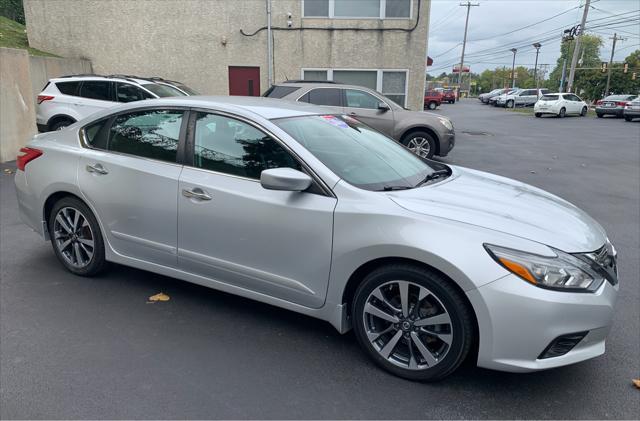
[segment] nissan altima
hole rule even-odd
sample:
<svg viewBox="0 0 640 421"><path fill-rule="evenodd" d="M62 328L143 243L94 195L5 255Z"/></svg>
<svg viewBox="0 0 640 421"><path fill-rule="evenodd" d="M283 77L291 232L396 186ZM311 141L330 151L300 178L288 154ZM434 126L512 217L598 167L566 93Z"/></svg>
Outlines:
<svg viewBox="0 0 640 421"><path fill-rule="evenodd" d="M618 290L615 250L602 227L587 214L561 198L531 186L491 174L420 158L398 143L354 119L323 107L266 98L216 97L182 97L130 103L95 114L60 131L36 135L18 156L15 180L21 216L26 223L52 245L54 254L69 272L90 277L107 268L109 262L136 267L257 300L328 321L342 334L351 329L364 350L378 365L396 375L415 380L439 380L452 372L468 357L482 367L514 372L541 370L579 362L603 354Z"/></svg>

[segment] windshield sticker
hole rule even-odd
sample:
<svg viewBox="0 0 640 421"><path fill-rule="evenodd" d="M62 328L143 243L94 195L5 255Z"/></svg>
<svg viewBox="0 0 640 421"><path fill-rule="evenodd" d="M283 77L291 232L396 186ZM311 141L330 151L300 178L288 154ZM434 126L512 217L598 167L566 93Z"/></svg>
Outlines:
<svg viewBox="0 0 640 421"><path fill-rule="evenodd" d="M337 127L342 128L348 129L349 127L344 121L332 115L324 115L320 117L330 124Z"/></svg>

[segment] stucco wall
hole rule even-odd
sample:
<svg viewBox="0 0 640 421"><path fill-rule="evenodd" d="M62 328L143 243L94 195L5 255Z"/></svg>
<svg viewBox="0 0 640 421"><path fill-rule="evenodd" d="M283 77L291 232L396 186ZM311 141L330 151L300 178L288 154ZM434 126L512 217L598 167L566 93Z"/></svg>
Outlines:
<svg viewBox="0 0 640 421"><path fill-rule="evenodd" d="M36 131L35 118L35 105L33 100L29 66L29 56L26 50L0 48L0 162L7 162L15 159L19 150Z"/></svg>
<svg viewBox="0 0 640 421"><path fill-rule="evenodd" d="M121 73L163 77L180 80L206 94L228 94L228 66L259 66L261 70L261 91L267 88L267 47L266 30L252 37L243 36L239 31L252 32L266 24L266 0L260 0L112 0L108 1L96 0L24 0L30 45L63 56L90 59L97 74ZM411 108L421 108L423 94L430 0L413 0L413 19L389 20L301 19L302 0L272 0L273 26L287 28L287 12L293 13L293 28L274 32L274 77L276 82L300 77L300 68L319 67L324 68L409 69L408 104ZM387 31L381 32L314 30L296 30L301 27L412 28L418 13L418 4L421 4L419 24L413 32Z"/></svg>
<svg viewBox="0 0 640 421"><path fill-rule="evenodd" d="M87 60L36 56L29 56L30 66L30 74L33 94L32 97L35 102L36 96L40 93L49 79L65 75L74 74L92 73L91 63Z"/></svg>

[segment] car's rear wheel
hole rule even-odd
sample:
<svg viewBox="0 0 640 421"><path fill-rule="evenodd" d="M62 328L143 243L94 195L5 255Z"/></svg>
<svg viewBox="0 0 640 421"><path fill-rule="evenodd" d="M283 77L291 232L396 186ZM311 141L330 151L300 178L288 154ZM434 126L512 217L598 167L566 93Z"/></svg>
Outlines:
<svg viewBox="0 0 640 421"><path fill-rule="evenodd" d="M601 113L597 113L597 117L599 118L603 118L604 115Z"/></svg>
<svg viewBox="0 0 640 421"><path fill-rule="evenodd" d="M560 118L564 118L566 114L566 110L563 106L560 110L558 115Z"/></svg>
<svg viewBox="0 0 640 421"><path fill-rule="evenodd" d="M582 108L580 115L581 116L583 117L587 115L588 110L586 106Z"/></svg>
<svg viewBox="0 0 640 421"><path fill-rule="evenodd" d="M632 121L632 118L629 116L624 116L626 122L627 120L628 122Z"/></svg>
<svg viewBox="0 0 640 421"><path fill-rule="evenodd" d="M437 103L433 101L430 101L428 104L428 109L432 110L436 109L437 105Z"/></svg>
<svg viewBox="0 0 640 421"><path fill-rule="evenodd" d="M65 268L76 275L85 276L94 276L106 267L104 243L96 218L88 207L79 199L72 197L65 197L56 202L51 211L48 223L49 231L54 252Z"/></svg>
<svg viewBox="0 0 640 421"><path fill-rule="evenodd" d="M62 129L74 123L72 121L68 119L62 119L64 120L59 120L55 122L51 125L51 130L53 131L57 131Z"/></svg>
<svg viewBox="0 0 640 421"><path fill-rule="evenodd" d="M372 272L365 278L356 291L352 307L352 319L355 334L360 344L375 363L391 373L411 380L432 381L438 380L452 373L465 359L471 347L474 333L472 314L460 293L441 275L427 269L407 264L396 264L382 267Z"/></svg>
<svg viewBox="0 0 640 421"><path fill-rule="evenodd" d="M431 158L434 154L436 150L436 144L434 139L429 133L421 131L417 131L408 134L402 139L402 143L410 150L417 155L423 158Z"/></svg>

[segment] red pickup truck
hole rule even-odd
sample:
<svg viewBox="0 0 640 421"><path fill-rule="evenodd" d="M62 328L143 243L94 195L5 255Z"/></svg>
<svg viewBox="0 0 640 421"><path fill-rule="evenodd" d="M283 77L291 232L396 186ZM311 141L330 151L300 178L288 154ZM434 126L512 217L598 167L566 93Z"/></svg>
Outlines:
<svg viewBox="0 0 640 421"><path fill-rule="evenodd" d="M450 89L447 89L442 91L442 101L445 102L452 104L455 103L456 99L455 91Z"/></svg>
<svg viewBox="0 0 640 421"><path fill-rule="evenodd" d="M433 110L440 106L443 100L443 96L440 92L436 91L426 91L424 97L424 108L431 110Z"/></svg>

